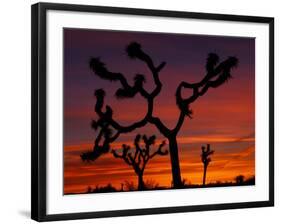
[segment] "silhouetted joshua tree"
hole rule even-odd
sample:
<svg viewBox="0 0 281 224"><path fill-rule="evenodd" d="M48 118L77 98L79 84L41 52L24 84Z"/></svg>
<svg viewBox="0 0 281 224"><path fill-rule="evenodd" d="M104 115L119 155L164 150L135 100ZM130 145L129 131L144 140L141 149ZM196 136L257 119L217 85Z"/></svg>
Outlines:
<svg viewBox="0 0 281 224"><path fill-rule="evenodd" d="M207 148L204 146L201 147L202 151L201 156L201 160L204 166L203 175L203 186L205 186L206 177L207 169L208 166L211 161L210 155L211 156L214 152L214 151L210 149L210 144L207 144Z"/></svg>
<svg viewBox="0 0 281 224"><path fill-rule="evenodd" d="M145 185L143 179L144 171L147 164L149 160L150 160L157 155L162 155L160 156L166 155L168 154L168 150L163 150L164 144L165 146L165 141L164 141L159 145L158 149L153 151L151 147L151 146L155 144L156 135L153 135L149 137L145 135L142 136L138 134L135 138L134 143L134 150L128 145L124 144L122 145L122 149L121 153L116 150L112 150L112 152L115 158L120 158L124 160L124 162L133 167L135 173L137 174L138 178L138 190L143 190L145 189ZM140 143L141 137L144 143L144 147L140 147Z"/></svg>
<svg viewBox="0 0 281 224"><path fill-rule="evenodd" d="M100 131L92 151L81 154L82 160L94 160L104 153L109 152L110 144L118 138L120 134L131 132L148 124L155 125L162 135L168 139L169 143L169 150L172 174L173 188L181 188L183 185L181 177L179 158L178 151L177 136L184 122L186 117L191 118L192 112L190 105L207 92L211 88L216 88L223 84L231 78L231 70L238 64L238 59L234 57L230 57L219 63L219 56L211 52L208 56L206 64L206 73L201 81L193 83L182 81L178 86L176 90L176 103L180 111L178 117L176 124L173 128L169 128L161 121L159 117L154 116L153 112L154 106L154 100L159 94L162 88L162 84L158 75L167 63L165 62L155 65L150 56L144 52L140 44L132 41L127 47L126 51L129 58L142 61L148 68L152 75L155 85L154 89L150 92L145 89L143 85L145 81L145 76L141 74L136 74L134 80L134 84L130 85L124 75L118 72L111 72L99 58L91 58L89 64L95 75L103 79L115 82L119 82L121 86L115 93L117 98L132 98L139 93L147 102L147 111L143 118L127 126L122 125L113 118L113 111L109 105L104 106L105 92L102 90L96 90L96 103L95 110L98 116L98 120L93 122L93 127ZM181 93L183 89L190 89L193 93L188 97L184 98ZM100 136L103 136L104 144L104 149L101 143ZM114 130L107 134L109 128Z"/></svg>

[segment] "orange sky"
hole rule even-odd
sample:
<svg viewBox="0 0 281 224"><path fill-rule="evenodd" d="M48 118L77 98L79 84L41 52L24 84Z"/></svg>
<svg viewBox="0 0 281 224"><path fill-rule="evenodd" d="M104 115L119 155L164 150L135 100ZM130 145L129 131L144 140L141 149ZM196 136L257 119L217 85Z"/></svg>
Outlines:
<svg viewBox="0 0 281 224"><path fill-rule="evenodd" d="M110 183L118 188L126 181L137 182L137 177L131 168L120 159L114 158L110 153L98 158L94 163L84 163L80 158L80 154L91 149L96 133L90 127L91 120L96 118L94 111L95 99L92 94L96 88L103 87L107 92L106 103L112 107L114 112L114 118L122 124L129 124L142 118L146 112L146 102L138 95L134 99L116 100L113 95L120 84L101 80L89 70L88 61L91 56L101 56L111 69L125 74L129 81L133 79L135 73L146 74L147 81L145 85L147 89L152 88L150 75L142 63L128 59L124 53L124 47L132 40L142 43L144 49L148 49L153 58L158 62L164 60L168 63L159 76L164 86L160 95L156 97L154 115L159 117L168 127L174 127L180 110L175 105L175 90L180 81L185 80L191 82L201 81L205 73L204 69L206 57L209 52L216 52L223 60L228 56L236 56L239 60L238 68L233 71L233 79L216 89L210 89L207 94L197 100L191 107L194 112L193 119L187 118L177 137L182 177L187 183L202 184L203 166L200 156L202 145L211 144L211 149L216 150L207 171L207 183L219 181L233 181L238 174L247 177L255 175L255 104L254 51L255 47L254 40L250 38L217 37L194 35L169 35L140 33L74 30L65 30L64 119L64 193L76 193L85 192L89 186L93 187L106 185ZM169 187L171 183L171 171L169 155L153 158L148 164L144 174L144 180L153 180L161 186ZM158 143L164 139L154 126L148 125L131 133L121 135L111 148L119 148L123 143L132 144L136 134L156 134Z"/></svg>
<svg viewBox="0 0 281 224"><path fill-rule="evenodd" d="M207 176L207 182L224 181L233 181L235 176L242 174L246 177L250 177L254 175L255 171L255 165L254 161L255 155L254 140L253 136L237 139L229 137L207 136L195 137L187 138L189 137L179 138L179 144L183 146L180 151L181 155L181 167L182 177L188 182L196 184L202 184L202 179L203 165L200 158L200 148L192 148L188 145L197 145L198 142L209 142L215 151L208 169ZM64 173L65 187L65 193L82 192L86 191L88 186L105 185L111 183L118 188L127 180L137 182L137 177L131 168L121 160L113 158L111 154L103 156L93 163L86 163L78 159L80 153L91 147L91 143L85 143L80 145L65 147L65 169ZM154 180L162 186L169 186L171 183L171 174L169 156L163 157L156 157L148 163L144 176L144 180ZM223 144L234 145L231 149L231 153L221 149ZM118 148L122 142L113 145L113 148ZM235 146L239 147L241 143L245 145L245 148L235 148ZM190 152L182 154L181 152L186 150Z"/></svg>

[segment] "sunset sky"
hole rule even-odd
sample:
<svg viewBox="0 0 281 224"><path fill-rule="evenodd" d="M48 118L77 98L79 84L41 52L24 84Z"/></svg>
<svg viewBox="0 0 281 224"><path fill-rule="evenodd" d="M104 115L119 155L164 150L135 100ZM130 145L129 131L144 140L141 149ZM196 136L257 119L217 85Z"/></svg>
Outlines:
<svg viewBox="0 0 281 224"><path fill-rule="evenodd" d="M136 73L145 74L146 78L145 88L150 91L154 87L151 75L143 62L129 59L124 49L130 42L135 41L140 43L144 51L150 55L156 65L166 60L166 65L159 75L163 85L162 91L155 101L154 116L158 116L168 127L173 128L179 115L179 110L175 102L175 91L181 81L196 82L200 81L205 75L205 64L208 53L212 52L218 54L222 61L229 56L236 56L239 60L238 67L232 71L233 78L218 88L210 90L190 106L194 113L193 119L187 118L177 138L179 146L179 152L182 178L191 183L196 184L202 184L203 166L200 156L201 152L201 146L209 143L215 152L207 172L207 183L219 181L232 181L239 174L249 177L255 175L255 40L251 38L228 37L197 35L110 31L74 29L64 29L64 193L76 193L85 192L89 186L93 187L106 185L110 183L118 189L125 181L137 181L137 177L132 168L119 159L114 158L110 153L103 156L91 163L85 163L79 158L81 153L92 149L94 140L97 133L90 128L91 120L97 118L94 110L95 100L94 93L95 89L102 88L106 91L105 103L111 106L114 112L114 119L125 125L142 119L146 112L146 101L139 95L131 99L117 100L114 94L120 86L120 82L111 82L98 78L89 67L89 61L91 57L100 57L110 71L120 72L126 76L131 85ZM169 155L155 158L149 162L144 174L144 180L153 180L161 186L170 187L172 178ZM136 134L156 135L158 141L165 140L154 126L148 125L131 133L121 135L111 148L118 149L124 143L132 144Z"/></svg>

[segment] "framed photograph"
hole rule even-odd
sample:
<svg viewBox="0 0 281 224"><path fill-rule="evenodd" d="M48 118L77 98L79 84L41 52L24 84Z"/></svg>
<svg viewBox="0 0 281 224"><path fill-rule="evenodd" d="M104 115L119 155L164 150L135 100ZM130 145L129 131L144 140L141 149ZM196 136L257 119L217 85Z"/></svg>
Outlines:
<svg viewBox="0 0 281 224"><path fill-rule="evenodd" d="M261 17L125 8L45 3L39 3L32 6L32 220L45 221L168 213L270 206L274 204L274 18Z"/></svg>

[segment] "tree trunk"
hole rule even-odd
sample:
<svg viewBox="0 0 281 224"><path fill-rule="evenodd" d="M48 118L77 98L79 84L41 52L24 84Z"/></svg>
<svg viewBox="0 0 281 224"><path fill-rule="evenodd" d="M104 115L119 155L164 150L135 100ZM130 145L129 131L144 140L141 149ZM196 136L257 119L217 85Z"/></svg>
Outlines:
<svg viewBox="0 0 281 224"><path fill-rule="evenodd" d="M206 176L207 166L204 165L203 178L203 186L205 186Z"/></svg>
<svg viewBox="0 0 281 224"><path fill-rule="evenodd" d="M138 190L144 190L145 186L144 187L143 174L138 174Z"/></svg>
<svg viewBox="0 0 281 224"><path fill-rule="evenodd" d="M182 183L181 176L179 159L178 152L178 147L177 143L176 136L172 136L168 138L169 140L169 151L172 171L173 185L174 188L180 188L182 187Z"/></svg>

